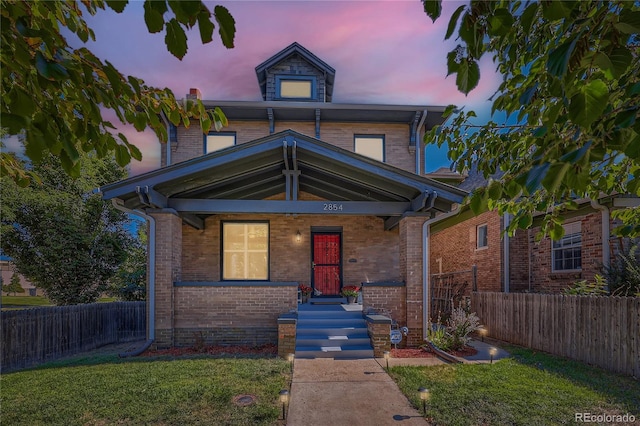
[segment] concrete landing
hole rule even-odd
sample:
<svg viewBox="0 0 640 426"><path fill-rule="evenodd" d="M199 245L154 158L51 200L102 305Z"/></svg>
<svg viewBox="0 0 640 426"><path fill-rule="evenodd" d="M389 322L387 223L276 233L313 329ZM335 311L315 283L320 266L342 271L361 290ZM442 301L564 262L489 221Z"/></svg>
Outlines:
<svg viewBox="0 0 640 426"><path fill-rule="evenodd" d="M393 381L375 359L347 360L325 359L295 359L289 410L286 424L292 426L311 426L315 425L352 426L391 425L395 424L423 426L427 424L421 413L412 406Z"/></svg>

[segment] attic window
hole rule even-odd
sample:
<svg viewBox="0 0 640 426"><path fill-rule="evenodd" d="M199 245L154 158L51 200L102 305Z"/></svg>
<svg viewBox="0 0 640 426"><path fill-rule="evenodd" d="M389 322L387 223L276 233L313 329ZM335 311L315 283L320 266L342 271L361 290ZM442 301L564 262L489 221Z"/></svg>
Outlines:
<svg viewBox="0 0 640 426"><path fill-rule="evenodd" d="M315 89L316 81L314 76L276 76L276 98L281 99L287 99L298 100L303 99L310 100L315 99Z"/></svg>

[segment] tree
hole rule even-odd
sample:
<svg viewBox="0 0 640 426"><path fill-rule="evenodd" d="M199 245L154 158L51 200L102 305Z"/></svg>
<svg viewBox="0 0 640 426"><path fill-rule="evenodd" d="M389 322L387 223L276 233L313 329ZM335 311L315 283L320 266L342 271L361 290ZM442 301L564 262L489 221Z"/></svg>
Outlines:
<svg viewBox="0 0 640 426"><path fill-rule="evenodd" d="M142 301L146 299L147 258L147 254L146 250L147 244L147 235L145 227L139 226L137 233L137 239L134 239L130 248L128 251L126 260L121 265L116 273L110 281L108 292L113 296L124 301Z"/></svg>
<svg viewBox="0 0 640 426"><path fill-rule="evenodd" d="M450 158L458 171L470 170L473 164L488 178L500 169L505 173L501 178L474 192L470 198L470 206L476 213L489 208L514 215L509 230L529 227L536 212L544 212L541 235L549 234L556 239L563 235L562 213L577 208L576 198L599 199L600 194L640 194L640 4L635 1L543 1L539 2L473 1L457 8L450 20L445 38L450 38L457 31L458 46L447 55L448 74L455 74L458 89L467 95L480 80L479 58L490 53L504 79L492 99L492 113L506 114L507 120L501 124L493 121L481 126L473 125L474 111L457 111L451 106L446 112L454 116L449 124L435 128L425 136L425 141L448 145ZM616 230L622 235L640 235L640 207L614 211L625 225ZM423 0L424 11L435 21L441 14L441 0Z"/></svg>
<svg viewBox="0 0 640 426"><path fill-rule="evenodd" d="M37 287L43 289L50 300L60 305L94 302L107 288L107 284L125 258L132 239L126 228L127 217L91 191L102 185L125 177L125 172L112 157L97 158L93 155L83 154L79 160L81 177L75 179L66 174L58 157L48 155L32 168L41 177L42 183L24 188L19 187L11 178L3 177L0 188L2 218L0 232L2 251L11 257L17 271L27 278Z"/></svg>
<svg viewBox="0 0 640 426"><path fill-rule="evenodd" d="M24 293L25 289L22 287L19 275L15 273L13 273L11 278L10 281L9 285L2 285L2 291L6 292L8 294L13 292L14 296L18 293Z"/></svg>
<svg viewBox="0 0 640 426"><path fill-rule="evenodd" d="M120 14L129 2L125 0L48 1L0 0L0 62L2 66L2 82L0 89L2 124L10 135L24 135L26 156L36 163L51 154L60 158L63 169L75 178L80 174L82 153L94 152L98 157L114 154L119 165L124 166L133 158L140 161L141 153L122 133L112 134L114 125L102 117L101 107L112 110L123 124L132 124L139 132L150 127L162 142L167 140L167 125L161 118L161 113L174 125L181 123L188 127L191 118L199 120L205 134L213 126L218 130L228 122L219 107L208 111L198 99L179 104L171 91L147 86L142 79L123 75L108 61L102 62L88 48L72 49L62 33L63 28L83 42L96 37L83 18L83 13L94 15L107 6ZM211 17L217 22L221 39L226 48L232 48L235 34L235 21L224 6L215 6L213 15L201 1L146 1L144 5L145 22L150 33L164 32L168 51L180 59L187 53L187 38L185 30L198 27L202 43L211 43L215 26ZM22 186L28 185L33 176L20 168L20 162L5 151L0 156L0 175L11 177Z"/></svg>

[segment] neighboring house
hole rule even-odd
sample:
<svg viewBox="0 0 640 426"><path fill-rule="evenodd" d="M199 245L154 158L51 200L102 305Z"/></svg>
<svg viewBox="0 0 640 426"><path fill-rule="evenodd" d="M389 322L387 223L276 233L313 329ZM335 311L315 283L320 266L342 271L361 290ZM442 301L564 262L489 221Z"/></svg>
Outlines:
<svg viewBox="0 0 640 426"><path fill-rule="evenodd" d="M100 188L105 199L112 199L119 208L145 217L149 222L149 336L157 346L190 345L201 336L208 343L276 343L278 315L297 309L297 285L303 282L325 296L337 296L343 286L365 283L364 306L388 310L400 325L409 327L408 345L422 343L426 320L423 308L428 280L423 278L425 221L451 210L465 198L467 191L423 176L424 158L419 146L426 131L443 122L444 107L406 105L332 104L335 70L299 44L293 43L255 68L263 101L236 101L202 100L207 107L221 106L230 124L220 132L212 131L205 135L195 122L187 128L169 126L170 141L162 147L162 168ZM189 97L201 97L198 89L191 89Z"/></svg>
<svg viewBox="0 0 640 426"><path fill-rule="evenodd" d="M17 273L20 278L20 283L25 291L22 293L15 293L16 296L32 296L41 295L41 292L38 292L35 286L24 277L15 271L15 265L11 262L11 258L4 255L0 255L0 271L2 279L2 285L6 286L10 284L12 276ZM15 295L12 292L11 295Z"/></svg>
<svg viewBox="0 0 640 426"><path fill-rule="evenodd" d="M640 205L640 198L618 195L601 197L596 203L590 200L577 200L579 208L564 215L565 236L559 241L552 241L548 236L537 241L536 236L540 230L541 215L535 217L531 229L517 231L512 238L503 232L508 224L509 217L500 215L495 210L475 215L467 208L441 216L431 222L429 232L430 246L428 275L445 278L453 273L462 274L469 284L464 291L467 295L472 291L473 281L470 273L464 274L475 269L475 283L477 291L558 293L577 281L584 280L593 282L595 274L602 274L603 266L612 263L619 248L621 240L612 234L612 230L619 224L611 218L611 210ZM469 191L485 185L486 180L473 169L458 187Z"/></svg>

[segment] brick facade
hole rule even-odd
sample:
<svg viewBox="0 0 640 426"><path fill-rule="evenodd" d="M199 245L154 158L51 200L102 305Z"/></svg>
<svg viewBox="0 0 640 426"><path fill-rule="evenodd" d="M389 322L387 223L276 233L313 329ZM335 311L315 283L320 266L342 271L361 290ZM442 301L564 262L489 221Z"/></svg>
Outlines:
<svg viewBox="0 0 640 426"><path fill-rule="evenodd" d="M501 236L502 226L502 219L497 212L487 212L439 230L433 231L430 237L430 257L429 268L431 274L447 273L471 270L473 266L477 266L477 286L479 291L485 291L498 292L503 291L503 281L501 276L503 269L503 244ZM487 247L477 248L477 226L487 224ZM470 295L472 288L471 288L470 274L464 278L470 281L465 294ZM449 220L455 222L455 216Z"/></svg>
<svg viewBox="0 0 640 426"><path fill-rule="evenodd" d="M422 226L428 217L414 216L403 217L399 224L400 242L400 269L402 280L406 285L406 325L409 329L409 333L406 339L407 345L413 347L418 346L423 340L423 277L422 273L423 255Z"/></svg>
<svg viewBox="0 0 640 426"><path fill-rule="evenodd" d="M402 282L402 286L395 283L386 284L382 283L368 284L364 283L362 290L362 297L363 311L366 312L372 311L389 316L392 320L396 321L399 327L407 326L406 320L407 316L406 309L406 288Z"/></svg>
<svg viewBox="0 0 640 426"><path fill-rule="evenodd" d="M410 172L415 172L415 149L409 148L410 128L408 124L362 123L327 122L320 121L320 139L324 141L354 153L354 135L385 135L385 162L391 165ZM204 136L198 124L194 121L191 126L187 128L181 126L177 129L179 142L171 144L171 163L174 164L200 156L204 154ZM222 132L235 132L237 144L246 143L269 135L269 121L241 121L237 120L229 123ZM275 132L291 129L295 131L315 138L315 122L293 121L275 121ZM166 145L162 144L162 166L166 166Z"/></svg>
<svg viewBox="0 0 640 426"><path fill-rule="evenodd" d="M576 221L580 222L582 251L582 267L580 271L552 271L552 243L548 237L536 242L536 234L540 231L540 227L534 227L529 230L519 231L512 240L510 258L512 263L511 268L511 291L528 291L546 293L559 293L565 288L581 280L593 281L595 275L602 272L602 214L596 210L580 216L566 220L564 224L570 224ZM524 255L524 259L516 260L517 257Z"/></svg>

